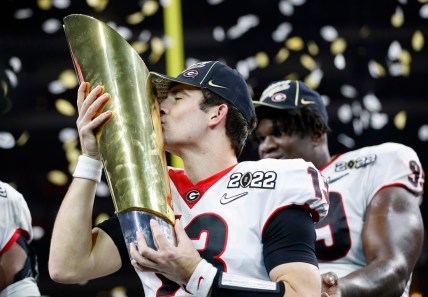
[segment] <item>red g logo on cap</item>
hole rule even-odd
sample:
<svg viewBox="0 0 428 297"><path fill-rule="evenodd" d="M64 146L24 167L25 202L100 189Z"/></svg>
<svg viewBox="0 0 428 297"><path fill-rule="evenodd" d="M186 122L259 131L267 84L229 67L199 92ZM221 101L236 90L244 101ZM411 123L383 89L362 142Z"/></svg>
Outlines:
<svg viewBox="0 0 428 297"><path fill-rule="evenodd" d="M185 77L189 77L194 78L200 73L196 70L192 69L191 70L187 70L182 73L182 75Z"/></svg>
<svg viewBox="0 0 428 297"><path fill-rule="evenodd" d="M275 94L271 96L271 101L274 102L282 102L286 100L287 99L287 95L283 93L275 93Z"/></svg>

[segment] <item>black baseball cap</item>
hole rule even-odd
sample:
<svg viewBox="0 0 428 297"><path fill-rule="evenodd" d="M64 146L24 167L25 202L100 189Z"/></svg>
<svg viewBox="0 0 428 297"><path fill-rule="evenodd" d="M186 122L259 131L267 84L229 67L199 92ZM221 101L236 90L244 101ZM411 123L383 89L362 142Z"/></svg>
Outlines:
<svg viewBox="0 0 428 297"><path fill-rule="evenodd" d="M325 122L328 123L328 115L325 106L319 93L308 87L304 82L297 80L288 80L271 83L263 92L259 101L252 101L256 108L267 107L279 109L290 109L308 107L318 110Z"/></svg>
<svg viewBox="0 0 428 297"><path fill-rule="evenodd" d="M255 115L255 110L249 90L245 80L241 74L236 70L219 61L206 61L193 64L176 77L172 77L154 72L151 72L151 81L155 87L156 94L159 99L166 98L172 82L176 82L207 89L228 101L232 104L242 113L249 124Z"/></svg>

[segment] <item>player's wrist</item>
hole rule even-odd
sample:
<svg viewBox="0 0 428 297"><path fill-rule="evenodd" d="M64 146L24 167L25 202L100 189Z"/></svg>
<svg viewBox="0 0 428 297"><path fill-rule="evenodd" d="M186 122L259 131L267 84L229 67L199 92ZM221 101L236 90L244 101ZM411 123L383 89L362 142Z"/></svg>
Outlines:
<svg viewBox="0 0 428 297"><path fill-rule="evenodd" d="M208 296L209 292L210 292L213 281L217 273L217 269L213 265L209 263L203 258L198 264L195 269L185 287L185 290L194 295L202 297Z"/></svg>
<svg viewBox="0 0 428 297"><path fill-rule="evenodd" d="M274 297L284 297L286 289L283 281L275 282L246 277L218 271L212 284L211 293L210 297L263 297L267 296Z"/></svg>
<svg viewBox="0 0 428 297"><path fill-rule="evenodd" d="M84 155L80 155L73 174L73 177L77 178L81 178L96 181L98 184L101 180L101 178L103 165L101 161L92 158Z"/></svg>

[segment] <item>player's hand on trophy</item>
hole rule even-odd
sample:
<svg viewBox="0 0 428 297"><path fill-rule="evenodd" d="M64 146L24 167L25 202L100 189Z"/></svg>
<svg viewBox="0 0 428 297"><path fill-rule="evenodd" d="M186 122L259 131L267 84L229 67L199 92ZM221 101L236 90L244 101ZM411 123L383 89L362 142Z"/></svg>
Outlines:
<svg viewBox="0 0 428 297"><path fill-rule="evenodd" d="M96 87L90 92L90 84L87 82L82 82L79 87L78 90L77 102L78 112L77 126L79 134L82 154L95 159L100 159L100 155L96 137L98 132L99 134L103 126L112 116L112 111L102 111L110 98L110 94L104 93L104 89L101 85Z"/></svg>
<svg viewBox="0 0 428 297"><path fill-rule="evenodd" d="M137 243L130 243L131 264L137 269L141 271L160 273L169 279L181 285L187 284L193 272L202 258L194 247L190 239L185 232L178 219L174 227L177 241L177 246L170 242L164 234L159 225L155 220L151 220L150 224L157 250L150 248L145 241L144 236L141 232L137 232Z"/></svg>
<svg viewBox="0 0 428 297"><path fill-rule="evenodd" d="M339 287L339 283L338 276L333 272L328 272L321 275L322 283L322 288L321 293L322 291L321 297L341 297L341 293Z"/></svg>

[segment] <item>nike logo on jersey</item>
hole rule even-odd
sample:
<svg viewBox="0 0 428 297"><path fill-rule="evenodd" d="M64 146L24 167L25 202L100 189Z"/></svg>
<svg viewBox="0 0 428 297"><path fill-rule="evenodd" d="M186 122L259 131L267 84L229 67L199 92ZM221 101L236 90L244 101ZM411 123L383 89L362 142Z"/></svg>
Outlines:
<svg viewBox="0 0 428 297"><path fill-rule="evenodd" d="M227 193L223 194L223 195L220 199L220 203L224 205L229 203L235 200L243 197L247 195L248 193L249 192L245 192L232 196L227 197Z"/></svg>
<svg viewBox="0 0 428 297"><path fill-rule="evenodd" d="M201 283L204 279L203 275L202 277L201 275L198 280L198 284L197 289L199 289Z"/></svg>
<svg viewBox="0 0 428 297"><path fill-rule="evenodd" d="M332 177L328 177L327 182L329 184L331 184L336 181L340 179L349 174L349 173L350 172L346 173L337 177L336 177L332 179L330 178Z"/></svg>
<svg viewBox="0 0 428 297"><path fill-rule="evenodd" d="M208 83L208 85L219 88L226 88L226 87L218 85L213 82L213 80L210 80Z"/></svg>

